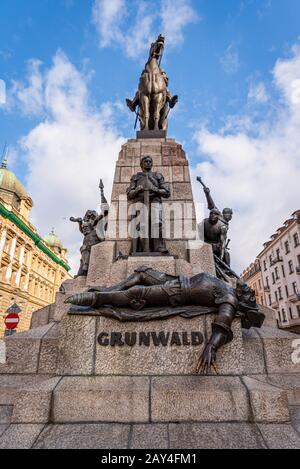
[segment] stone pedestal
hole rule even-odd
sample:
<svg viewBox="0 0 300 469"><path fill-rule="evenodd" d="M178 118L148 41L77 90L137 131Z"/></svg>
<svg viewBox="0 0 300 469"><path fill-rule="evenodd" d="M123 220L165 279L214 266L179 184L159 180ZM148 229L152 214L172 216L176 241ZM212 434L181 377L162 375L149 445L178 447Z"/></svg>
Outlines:
<svg viewBox="0 0 300 469"><path fill-rule="evenodd" d="M54 304L34 314L30 331L5 339L6 363L0 365L0 448L79 448L237 448L300 447L299 427L300 389L300 363L293 362L292 358L295 336L267 325L261 329L242 330L240 320L236 319L233 324L234 340L219 351L217 357L218 375L201 376L195 375L196 366L204 346L211 333L212 316L201 316L189 320L179 317L161 321L123 323L98 316L68 314L69 306L65 302L67 296L83 291L92 286L110 286L126 279L136 268L145 265L170 274L191 276L204 271L215 276L214 261L210 245L195 242L196 217L187 159L181 146L172 139L158 138L141 138L130 140L123 145L116 165L109 218L109 231L106 241L93 247L88 276L66 281L57 296ZM128 217L126 192L131 176L140 170L140 158L149 154L154 160L154 170L161 172L171 187L171 198L164 202L165 215L171 220L170 229L166 234L166 242L170 256L131 256L131 243L127 228Z"/></svg>

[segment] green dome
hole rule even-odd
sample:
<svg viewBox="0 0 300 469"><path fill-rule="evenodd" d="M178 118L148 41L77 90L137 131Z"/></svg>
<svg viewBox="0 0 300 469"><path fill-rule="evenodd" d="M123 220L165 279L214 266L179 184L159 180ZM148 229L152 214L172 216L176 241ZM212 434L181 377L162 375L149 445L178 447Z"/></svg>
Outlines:
<svg viewBox="0 0 300 469"><path fill-rule="evenodd" d="M52 231L52 232L47 235L43 238L44 241L49 247L62 249L63 247L63 246L60 240L53 230Z"/></svg>
<svg viewBox="0 0 300 469"><path fill-rule="evenodd" d="M19 180L17 178L13 172L9 171L6 167L6 162L3 162L1 167L0 168L0 189L3 190L10 191L8 192L14 193L21 199L28 198L28 194L26 190Z"/></svg>

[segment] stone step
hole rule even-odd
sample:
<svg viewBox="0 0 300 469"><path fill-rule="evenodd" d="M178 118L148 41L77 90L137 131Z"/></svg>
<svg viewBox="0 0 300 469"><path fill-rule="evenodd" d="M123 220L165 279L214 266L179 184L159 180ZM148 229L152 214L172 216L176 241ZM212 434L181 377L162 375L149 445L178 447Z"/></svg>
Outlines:
<svg viewBox="0 0 300 469"><path fill-rule="evenodd" d="M9 424L11 421L11 419L13 411L13 406L11 405L0 405L0 425Z"/></svg>
<svg viewBox="0 0 300 469"><path fill-rule="evenodd" d="M32 374L36 373L47 374L55 373L57 359L59 339L59 325L55 323L52 323L42 326L5 338L5 351L6 359L5 363L0 364L0 374Z"/></svg>
<svg viewBox="0 0 300 469"><path fill-rule="evenodd" d="M75 424L15 424L8 426L0 426L0 449L7 449L138 449L269 449L300 449L300 434L289 424L267 424L241 423L187 423L143 424L118 424L114 423L100 424L77 423Z"/></svg>
<svg viewBox="0 0 300 469"><path fill-rule="evenodd" d="M55 304L51 304L32 313L30 328L32 329L38 327L44 326L48 324L52 321L53 317L54 307L55 309Z"/></svg>
<svg viewBox="0 0 300 469"><path fill-rule="evenodd" d="M95 377L64 377L55 388L53 395L52 419L54 423L91 422L140 423L187 422L225 422L234 421L239 422L252 421L264 423L269 422L290 422L290 417L286 392L274 386L250 377L239 378L235 377L207 376L159 376L155 377L113 376Z"/></svg>
<svg viewBox="0 0 300 469"><path fill-rule="evenodd" d="M1 375L0 386L0 424L19 423L39 423L48 422L50 413L50 406L52 391L61 378L54 377L47 375Z"/></svg>

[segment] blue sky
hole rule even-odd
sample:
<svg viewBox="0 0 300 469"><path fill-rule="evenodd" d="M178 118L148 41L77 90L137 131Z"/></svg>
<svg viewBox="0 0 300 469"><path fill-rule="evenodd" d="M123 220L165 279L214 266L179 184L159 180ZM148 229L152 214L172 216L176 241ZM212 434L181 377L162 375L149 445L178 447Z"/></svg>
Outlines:
<svg viewBox="0 0 300 469"><path fill-rule="evenodd" d="M70 249L71 261L77 262L75 253L81 240L64 219L70 215L78 215L98 198L96 179L102 175L109 191L115 161L122 140L133 137L134 116L124 106L124 97L132 97L151 42L160 31L166 34L166 51L162 64L170 78L170 91L179 95L180 101L170 120L169 136L183 143L189 157L193 173L200 172L214 189L219 204L234 206L236 217L232 224L232 237L237 247L234 259L237 270L243 268L260 249L261 245L296 208L295 201L299 195L294 187L283 197L276 194L284 187L280 175L285 174L286 178L299 176L297 131L293 132L299 117L297 97L299 81L300 9L299 0L120 0L3 0L0 4L0 78L6 82L8 102L0 105L0 145L7 141L11 147L10 166L27 187L35 202L33 220L42 234L54 226ZM240 242L240 233L246 223L251 225L250 233ZM204 201L199 187L195 186L194 191L199 202ZM88 187L77 194L76 186L82 182ZM267 201L269 197L276 205L271 208ZM280 186L275 190L277 178ZM288 163L281 167L283 159Z"/></svg>

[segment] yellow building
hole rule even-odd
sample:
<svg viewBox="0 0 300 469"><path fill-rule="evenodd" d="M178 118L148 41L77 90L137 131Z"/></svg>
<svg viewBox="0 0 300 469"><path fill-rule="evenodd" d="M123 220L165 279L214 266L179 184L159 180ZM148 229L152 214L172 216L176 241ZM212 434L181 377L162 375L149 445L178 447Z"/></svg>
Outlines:
<svg viewBox="0 0 300 469"><path fill-rule="evenodd" d="M241 275L241 277L248 285L251 288L255 291L256 298L256 302L264 307L266 305L264 288L260 262L257 258L254 263L252 263L245 269Z"/></svg>
<svg viewBox="0 0 300 469"><path fill-rule="evenodd" d="M70 268L67 263L67 251L53 231L43 239L38 234L34 226L30 223L29 218L33 203L26 190L13 173L7 169L7 164L4 160L0 169L0 306L0 337L4 334L5 327L4 322L6 311L13 303L17 303L21 310L17 333L29 329L32 312L54 302L56 293L62 282L71 277L69 273Z"/></svg>

